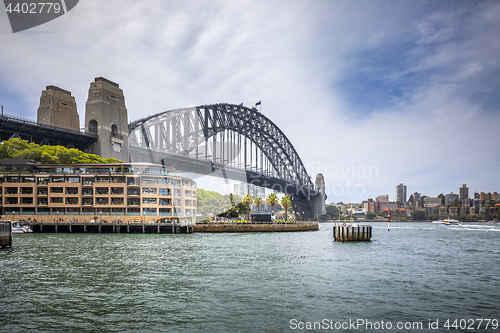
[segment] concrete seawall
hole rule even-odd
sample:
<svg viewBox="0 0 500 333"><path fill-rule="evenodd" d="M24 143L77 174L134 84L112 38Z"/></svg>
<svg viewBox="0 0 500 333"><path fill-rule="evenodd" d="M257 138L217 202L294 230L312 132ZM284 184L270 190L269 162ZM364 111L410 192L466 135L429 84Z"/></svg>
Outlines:
<svg viewBox="0 0 500 333"><path fill-rule="evenodd" d="M295 223L222 223L217 223L195 224L194 227L194 232L207 232L211 233L234 232L282 232L305 231L314 231L319 229L318 222L299 222Z"/></svg>

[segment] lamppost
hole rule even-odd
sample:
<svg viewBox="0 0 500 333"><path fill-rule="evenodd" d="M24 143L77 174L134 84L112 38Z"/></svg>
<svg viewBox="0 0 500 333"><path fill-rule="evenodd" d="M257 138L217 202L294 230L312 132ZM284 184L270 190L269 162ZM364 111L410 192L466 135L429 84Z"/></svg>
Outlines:
<svg viewBox="0 0 500 333"><path fill-rule="evenodd" d="M100 218L99 223L102 223L102 211L100 211Z"/></svg>

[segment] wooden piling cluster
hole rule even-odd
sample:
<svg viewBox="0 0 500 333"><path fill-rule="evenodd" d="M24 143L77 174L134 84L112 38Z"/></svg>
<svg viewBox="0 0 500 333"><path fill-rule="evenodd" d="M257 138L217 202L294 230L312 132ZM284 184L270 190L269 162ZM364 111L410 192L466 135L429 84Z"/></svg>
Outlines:
<svg viewBox="0 0 500 333"><path fill-rule="evenodd" d="M369 225L348 225L344 224L339 224L334 226L333 231L333 237L335 241L370 241L372 236L372 227Z"/></svg>
<svg viewBox="0 0 500 333"><path fill-rule="evenodd" d="M0 248L6 247L8 246L12 246L12 226L10 221L0 221Z"/></svg>
<svg viewBox="0 0 500 333"><path fill-rule="evenodd" d="M110 223L89 223L55 222L45 222L43 223L31 223L30 225L34 233L124 233L165 234L188 234L193 232L193 224L189 223L118 223L114 222Z"/></svg>

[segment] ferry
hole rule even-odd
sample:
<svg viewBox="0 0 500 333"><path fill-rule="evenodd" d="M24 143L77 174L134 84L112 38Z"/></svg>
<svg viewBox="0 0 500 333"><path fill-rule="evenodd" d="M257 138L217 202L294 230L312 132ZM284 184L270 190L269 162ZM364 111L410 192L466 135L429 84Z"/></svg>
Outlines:
<svg viewBox="0 0 500 333"><path fill-rule="evenodd" d="M458 223L459 221L455 219L451 219L447 218L449 219L445 219L441 221L443 223L441 224L448 225L456 225L460 224Z"/></svg>

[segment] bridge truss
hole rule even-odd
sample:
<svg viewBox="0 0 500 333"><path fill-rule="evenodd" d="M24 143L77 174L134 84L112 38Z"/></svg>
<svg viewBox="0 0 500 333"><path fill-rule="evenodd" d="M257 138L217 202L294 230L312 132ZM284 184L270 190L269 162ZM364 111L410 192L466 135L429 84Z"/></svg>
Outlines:
<svg viewBox="0 0 500 333"><path fill-rule="evenodd" d="M296 150L282 131L268 118L254 108L228 104L214 104L178 109L161 113L129 123L129 143L132 161L135 155L149 155L149 161L159 162L183 171L192 171L193 166L209 167L208 172L222 169L225 177L234 178L228 175L242 173L246 174L246 182L277 190L291 195L295 210L311 211L311 196L316 197L318 194Z"/></svg>

